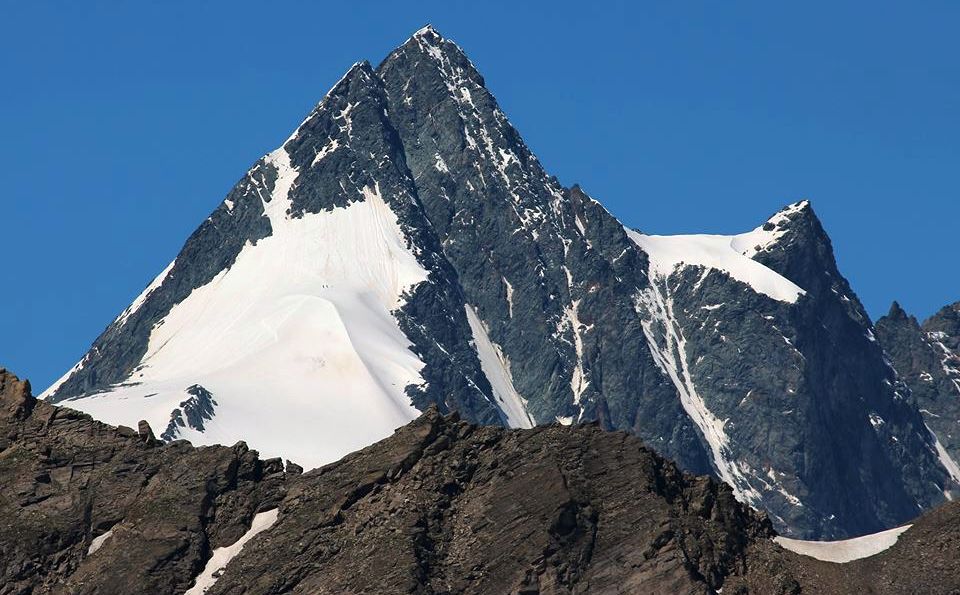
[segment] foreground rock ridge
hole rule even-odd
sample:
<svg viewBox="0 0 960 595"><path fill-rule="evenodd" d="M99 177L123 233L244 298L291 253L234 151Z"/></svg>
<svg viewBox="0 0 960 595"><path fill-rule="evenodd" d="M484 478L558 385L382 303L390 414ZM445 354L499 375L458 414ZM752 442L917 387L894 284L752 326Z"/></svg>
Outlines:
<svg viewBox="0 0 960 595"><path fill-rule="evenodd" d="M711 473L731 485L736 499L768 512L777 530L796 537L840 538L891 528L944 501L957 486L944 427L927 421L876 340L874 326L836 264L829 238L808 201L790 204L754 230L737 236L651 236L626 228L580 187L566 188L546 172L504 115L476 68L458 46L426 26L375 67L364 61L353 66L281 146L258 161L187 241L179 255L104 332L78 364L43 395L116 425L146 420L166 439L228 445L242 439L270 456L281 455L315 468L385 437L432 405L475 423L519 427L596 422L604 429L627 431L692 473Z"/></svg>
<svg viewBox="0 0 960 595"><path fill-rule="evenodd" d="M0 369L0 551L0 594L121 593L180 594L196 588L195 579L207 576L213 550L245 541L208 584L206 593L625 593L845 593L849 585L873 593L902 593L907 585L926 593L946 593L960 584L952 565L960 553L960 505L950 504L921 519L886 553L844 565L824 563L786 551L773 543L771 522L735 500L731 488L712 479L686 474L626 433L603 431L597 424L517 430L474 426L433 408L386 439L323 468L302 474L296 465L261 459L242 444L196 448L183 441L163 443L149 429L112 428L78 412L32 399L28 385ZM252 522L265 516L272 521L250 538Z"/></svg>

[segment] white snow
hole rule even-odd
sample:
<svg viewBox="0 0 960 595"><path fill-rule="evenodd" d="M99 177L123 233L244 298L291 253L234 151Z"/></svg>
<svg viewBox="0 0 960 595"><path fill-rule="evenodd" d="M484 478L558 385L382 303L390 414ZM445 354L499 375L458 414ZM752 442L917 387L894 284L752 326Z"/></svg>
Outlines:
<svg viewBox="0 0 960 595"><path fill-rule="evenodd" d="M526 401L515 389L510 371L510 364L499 346L491 341L486 328L471 305L465 305L465 311L473 336L473 342L480 360L481 368L490 384L494 393L496 403L504 414L510 427L517 428L532 428L536 423L527 410Z"/></svg>
<svg viewBox="0 0 960 595"><path fill-rule="evenodd" d="M564 314L571 330L576 357L576 362L570 381L574 404L579 405L583 393L589 385L590 380L587 378L583 362L584 348L583 339L581 333L585 330L590 330L580 321L578 312L579 308L580 300L573 300L570 306L564 308Z"/></svg>
<svg viewBox="0 0 960 595"><path fill-rule="evenodd" d="M511 319L513 318L513 287L505 277L501 277L505 286L506 296L507 301L508 305L508 312Z"/></svg>
<svg viewBox="0 0 960 595"><path fill-rule="evenodd" d="M91 555L100 549L103 545L113 534L113 528L103 534L93 539L90 544L87 551L87 556Z"/></svg>
<svg viewBox="0 0 960 595"><path fill-rule="evenodd" d="M927 428L934 440L934 446L940 462L947 471L952 480L960 486L960 466L952 458L943 446L934 432L927 425Z"/></svg>
<svg viewBox="0 0 960 595"><path fill-rule="evenodd" d="M250 540L260 533L270 528L277 521L279 509L272 510L256 514L252 521L250 529L233 544L215 549L211 557L201 573L195 580L194 586L184 593L184 595L202 595L208 591L220 577L224 568L242 549Z"/></svg>
<svg viewBox="0 0 960 595"><path fill-rule="evenodd" d="M436 170L445 173L450 173L447 165L438 151L435 155L435 161L434 166Z"/></svg>
<svg viewBox="0 0 960 595"><path fill-rule="evenodd" d="M263 203L274 234L244 247L233 265L190 294L153 328L145 357L132 376L112 390L63 403L106 422L136 427L137 421L145 418L158 433L166 428L171 413L187 396L184 389L198 383L211 392L218 405L202 433L184 427L182 437L198 444L232 444L243 439L265 457L283 456L312 469L383 438L419 415L405 393L406 386L423 384L420 372L424 364L409 350L410 344L391 313L403 304L403 294L428 277L409 248L393 212L380 196L379 187L365 188L349 206L293 219L287 217L289 191L298 176L282 147L266 158L279 172L270 201Z"/></svg>
<svg viewBox="0 0 960 595"><path fill-rule="evenodd" d="M778 536L773 540L782 547L793 552L827 562L843 563L864 558L875 555L888 549L896 543L900 535L913 525L906 525L901 527L851 539L838 541L809 541L799 540Z"/></svg>
<svg viewBox="0 0 960 595"><path fill-rule="evenodd" d="M319 150L310 165L313 166L324 159L324 158L338 149L340 145L339 140L334 138L330 140L330 142Z"/></svg>
<svg viewBox="0 0 960 595"><path fill-rule="evenodd" d="M777 242L787 231L782 225L789 221L789 216L802 210L809 205L809 201L804 200L790 205L777 213L762 225L749 232L732 236L734 249L749 258L769 248ZM763 228L773 226L769 231Z"/></svg>
<svg viewBox="0 0 960 595"><path fill-rule="evenodd" d="M681 235L667 236L647 235L625 228L627 235L650 256L650 268L659 276L668 277L680 266L700 266L725 272L731 277L749 285L757 292L783 302L793 303L806 292L794 283L772 270L742 253L738 240L741 236L707 235Z"/></svg>

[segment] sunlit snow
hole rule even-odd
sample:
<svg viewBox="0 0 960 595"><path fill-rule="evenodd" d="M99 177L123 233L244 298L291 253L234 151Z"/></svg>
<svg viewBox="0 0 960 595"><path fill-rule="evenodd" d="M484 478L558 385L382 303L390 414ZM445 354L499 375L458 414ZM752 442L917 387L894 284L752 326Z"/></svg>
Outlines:
<svg viewBox="0 0 960 595"><path fill-rule="evenodd" d="M492 342L484 325L477 315L472 306L465 306L467 319L473 335L473 342L478 354L482 370L490 383L499 407L506 417L510 427L519 428L531 428L536 424L526 408L526 402L515 389L509 367L509 363L499 346Z"/></svg>
<svg viewBox="0 0 960 595"><path fill-rule="evenodd" d="M667 277L681 266L700 266L725 272L733 278L749 285L757 292L783 302L793 303L804 293L803 289L771 269L745 255L737 240L739 236L709 235L680 235L666 236L648 235L627 229L627 235L649 255L651 269L660 276Z"/></svg>
<svg viewBox="0 0 960 595"><path fill-rule="evenodd" d="M888 549L898 541L900 535L913 525L906 525L900 527L856 538L838 541L809 541L799 540L778 536L773 540L787 550L827 562L843 563L872 556Z"/></svg>
<svg viewBox="0 0 960 595"><path fill-rule="evenodd" d="M268 529L276 522L279 512L278 508L255 515L251 524L251 528L233 544L215 549L202 572L196 579L194 585L183 595L202 595L208 591L219 578L224 568L232 559L238 555L246 543L260 533Z"/></svg>
<svg viewBox="0 0 960 595"><path fill-rule="evenodd" d="M282 148L267 158L279 170L272 199L264 204L274 234L244 247L233 265L179 303L153 330L141 366L128 381L110 391L62 404L84 411L105 422L136 427L137 420L146 419L158 434L167 426L172 411L188 396L184 389L198 383L211 392L218 405L203 433L184 427L182 436L198 444L232 444L243 439L266 456L284 456L309 468L332 461L383 438L418 415L405 392L407 385L421 385L423 363L408 349L411 345L391 313L403 304L403 294L428 277L408 247L396 217L375 188L364 188L362 200L331 211L289 219L287 194L297 175Z"/></svg>
<svg viewBox="0 0 960 595"><path fill-rule="evenodd" d="M91 555L98 551L104 544L113 534L113 531L112 529L93 539L90 544L87 551L87 555Z"/></svg>

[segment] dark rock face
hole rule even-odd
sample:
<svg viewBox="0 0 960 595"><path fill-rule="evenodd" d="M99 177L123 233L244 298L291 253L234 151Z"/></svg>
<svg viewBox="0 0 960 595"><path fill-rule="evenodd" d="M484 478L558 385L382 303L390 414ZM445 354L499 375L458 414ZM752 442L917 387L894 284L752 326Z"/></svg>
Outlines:
<svg viewBox="0 0 960 595"><path fill-rule="evenodd" d="M952 503L920 519L890 550L873 557L839 566L796 555L773 544L771 523L734 499L730 486L684 473L631 436L590 425L513 430L471 425L431 409L389 438L318 470L284 474L280 460L261 460L244 446L194 448L184 442L143 441L132 429L113 429L76 412L33 400L26 384L0 369L0 534L0 594L121 593L182 594L204 570L214 548L232 545L247 533L255 513L276 509L277 521L247 542L222 570L208 593L604 593L698 594L723 593L952 593L960 584L954 565L960 554L960 504Z"/></svg>
<svg viewBox="0 0 960 595"><path fill-rule="evenodd" d="M621 224L579 188L565 189L547 174L485 88L484 80L458 46L431 30L424 30L393 52L377 69L387 93L391 120L397 129L426 214L443 247L443 253L456 270L466 303L473 307L511 363L511 374L518 392L527 399L529 413L539 423L599 420L608 428L629 429L689 469L706 473L711 467L695 427L681 410L674 387L657 369L646 345L633 297L646 283L646 255L627 237Z"/></svg>
<svg viewBox="0 0 960 595"><path fill-rule="evenodd" d="M546 172L501 111L477 70L458 46L426 27L389 55L375 70L366 62L355 64L280 149L297 175L289 190L290 217L310 217L364 200L365 190L375 188L399 220L406 242L430 277L414 287L393 316L423 365L424 385L405 387L412 403L422 411L433 405L478 424L508 424L508 417L480 363L467 312L473 311L509 366L510 380L525 403L526 413L536 424L598 422L603 429L629 431L691 473L714 473L732 485L738 498L767 511L778 529L798 537L839 538L891 527L942 501L951 483L920 415L874 340L871 322L835 263L830 241L808 203L792 205L763 227L778 239L749 252L752 258L805 290L795 304L773 299L719 269L683 265L664 277L653 274L649 256L610 213L578 187L564 188ZM272 235L267 208L280 176L275 151L256 163L188 242L168 273L98 338L78 369L48 397L53 402L74 399L124 383L135 383L152 332L176 304L234 262L241 247ZM161 438L172 441L185 426L201 430L217 404L195 395L176 408ZM216 394L222 408L231 395Z"/></svg>
<svg viewBox="0 0 960 595"><path fill-rule="evenodd" d="M555 426L524 431L474 426L429 411L390 438L327 467L304 475L281 505L281 515L269 538L250 545L210 593L333 593L356 592L557 593L596 592L705 593L720 586L727 575L744 567L747 545L772 534L769 523L735 501L728 487L707 478L686 475L626 434L606 432L594 425L574 429Z"/></svg>
<svg viewBox="0 0 960 595"><path fill-rule="evenodd" d="M960 460L960 302L945 307L921 325L894 301L889 313L876 323L878 337L900 377L910 388L912 396L926 424L935 435L949 458L954 462ZM955 470L955 474L960 476L960 470Z"/></svg>
<svg viewBox="0 0 960 595"><path fill-rule="evenodd" d="M216 403L211 392L200 385L193 385L185 390L191 397L180 403L180 407L172 411L170 421L167 427L161 435L161 440L170 441L177 439L181 434L181 428L188 427L200 431L205 430L204 423L214 418Z"/></svg>
<svg viewBox="0 0 960 595"><path fill-rule="evenodd" d="M904 523L915 516L918 504L926 509L940 502L952 483L937 458L932 441L915 406L905 398L907 391L885 360L866 312L836 267L831 244L810 204L802 201L775 215L763 229L779 234L775 242L758 248L752 257L806 291L793 305L745 289L745 285L721 272L694 267L679 269L659 286L660 301L670 301L670 317L653 315L656 336L669 337L662 327L671 322L683 343L692 386L724 428L728 441L730 475L749 501L763 505L783 534L832 539L869 533Z"/></svg>

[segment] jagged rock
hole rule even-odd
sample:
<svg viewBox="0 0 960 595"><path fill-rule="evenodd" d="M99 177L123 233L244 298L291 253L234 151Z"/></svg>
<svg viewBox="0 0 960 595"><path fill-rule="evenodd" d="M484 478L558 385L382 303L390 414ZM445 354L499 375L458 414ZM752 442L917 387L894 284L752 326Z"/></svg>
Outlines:
<svg viewBox="0 0 960 595"><path fill-rule="evenodd" d="M960 302L944 307L921 325L914 317L907 314L895 301L888 314L876 322L877 336L902 380L908 385L926 425L937 438L937 448L943 448L942 458L960 480L960 467L956 466L960 458Z"/></svg>
<svg viewBox="0 0 960 595"><path fill-rule="evenodd" d="M0 593L183 593L214 548L231 543L244 531L256 510L277 504L284 490L282 477L252 481L237 477L238 459L234 451L223 446L200 449L178 446L158 447L129 428L113 428L92 420L88 415L32 399L28 384L0 369L0 434L10 442L0 453L0 589ZM88 554L94 539L113 531L94 551Z"/></svg>
<svg viewBox="0 0 960 595"><path fill-rule="evenodd" d="M205 428L205 422L213 419L217 403L214 399L212 393L200 385L194 384L184 391L191 396L180 403L178 407L171 412L169 423L160 437L167 442L177 439L182 433L183 427L203 432Z"/></svg>
<svg viewBox="0 0 960 595"><path fill-rule="evenodd" d="M4 413L12 416L16 418L21 418L29 415L35 402L30 398L31 392L29 381L22 381L18 379L10 373L4 368L0 367L0 396L5 408Z"/></svg>
<svg viewBox="0 0 960 595"><path fill-rule="evenodd" d="M156 444L158 441L155 436L152 429L147 421L141 419L138 423L138 434L142 441L149 444Z"/></svg>
<svg viewBox="0 0 960 595"><path fill-rule="evenodd" d="M772 542L771 522L735 500L730 486L685 473L626 433L605 431L597 424L517 430L475 426L432 408L389 438L322 468L302 474L278 473L276 460L262 461L247 446L194 448L181 441L156 448L78 412L34 401L27 390L0 390L0 433L12 440L0 457L0 594L120 593L183 594L202 571L215 548L234 544L248 533L254 515L276 509L277 520L251 540L226 564L208 594L330 593L644 593L657 594L758 593L953 593L960 585L954 566L960 554L960 503L952 503L920 519L891 549L873 557L842 565L825 563L786 551ZM0 386L26 386L10 375L0 371ZM12 404L33 407L24 417Z"/></svg>

